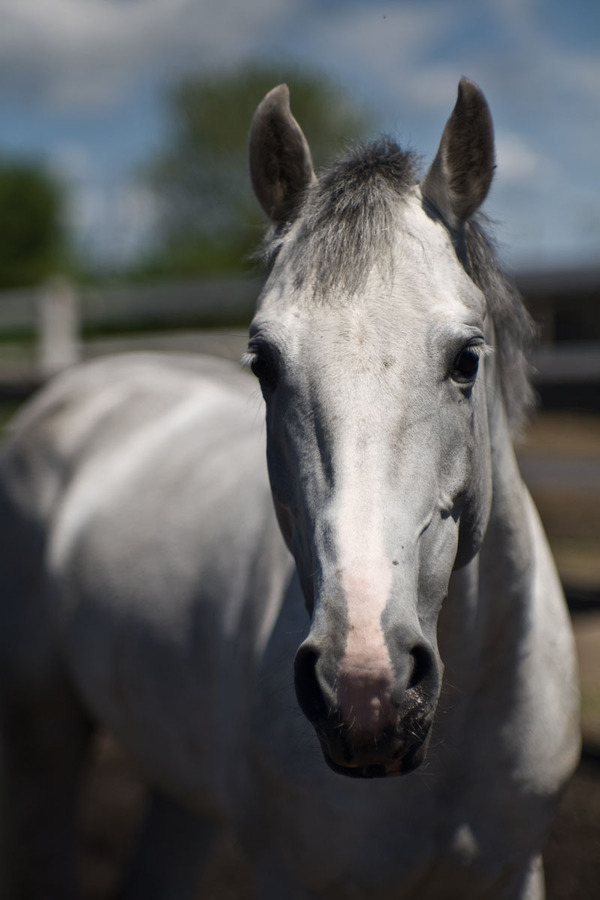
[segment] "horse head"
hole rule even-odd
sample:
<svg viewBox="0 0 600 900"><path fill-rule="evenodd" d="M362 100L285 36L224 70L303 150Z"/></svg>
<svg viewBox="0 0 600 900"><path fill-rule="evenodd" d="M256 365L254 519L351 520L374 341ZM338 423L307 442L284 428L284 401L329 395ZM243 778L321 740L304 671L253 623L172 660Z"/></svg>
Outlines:
<svg viewBox="0 0 600 900"><path fill-rule="evenodd" d="M365 777L408 773L422 762L440 693L443 667L438 648L437 623L453 570L471 561L482 545L492 500L488 411L494 335L484 295L466 271L464 227L487 195L494 168L493 129L487 104L478 87L464 78L433 164L419 183L415 158L388 140L357 149L316 178L307 141L290 111L288 88L283 84L267 94L255 113L250 134L250 169L255 193L273 225L267 247L271 270L251 327L247 361L259 381L266 402L268 470L280 528L296 563L311 623L295 659L295 685L299 704L317 732L327 762L336 772Z"/></svg>

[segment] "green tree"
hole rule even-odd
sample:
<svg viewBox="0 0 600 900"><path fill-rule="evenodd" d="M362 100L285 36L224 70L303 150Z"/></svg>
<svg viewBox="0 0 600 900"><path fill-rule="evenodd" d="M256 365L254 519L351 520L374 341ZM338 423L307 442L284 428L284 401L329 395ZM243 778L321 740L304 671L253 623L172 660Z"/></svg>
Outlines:
<svg viewBox="0 0 600 900"><path fill-rule="evenodd" d="M250 190L247 157L248 130L254 110L268 90L285 80L290 86L293 113L307 135L317 168L351 139L359 138L370 124L370 115L330 83L320 77L290 70L252 66L225 75L189 76L174 86L167 96L168 134L166 145L149 166L146 176L157 196L159 207L159 250L146 271L165 275L208 274L239 271L249 267L249 259L260 243L265 221Z"/></svg>
<svg viewBox="0 0 600 900"><path fill-rule="evenodd" d="M24 287L40 283L55 272L63 260L64 247L63 212L62 194L58 187L38 163L26 161L0 160L0 288Z"/></svg>

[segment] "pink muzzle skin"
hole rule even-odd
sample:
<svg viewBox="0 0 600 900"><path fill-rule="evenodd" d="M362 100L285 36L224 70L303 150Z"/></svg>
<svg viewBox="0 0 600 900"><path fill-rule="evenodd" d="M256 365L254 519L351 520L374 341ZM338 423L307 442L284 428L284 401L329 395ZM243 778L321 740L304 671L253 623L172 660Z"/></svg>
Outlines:
<svg viewBox="0 0 600 900"><path fill-rule="evenodd" d="M349 735L359 744L371 740L376 740L387 728L395 726L398 716L398 708L391 703L393 673L387 665L383 670L354 666L350 668L347 664L341 668L336 687L336 697L341 719L346 723Z"/></svg>

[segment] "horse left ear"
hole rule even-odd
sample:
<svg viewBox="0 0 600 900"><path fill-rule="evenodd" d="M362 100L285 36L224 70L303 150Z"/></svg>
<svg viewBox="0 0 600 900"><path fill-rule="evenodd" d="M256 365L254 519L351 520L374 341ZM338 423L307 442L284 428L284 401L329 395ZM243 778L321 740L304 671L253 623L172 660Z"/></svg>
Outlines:
<svg viewBox="0 0 600 900"><path fill-rule="evenodd" d="M482 92L474 82L464 77L459 82L457 102L445 128L436 157L421 183L422 196L436 208L450 227L457 228L469 218L480 206L488 193L495 167L493 126L489 107Z"/></svg>
<svg viewBox="0 0 600 900"><path fill-rule="evenodd" d="M289 88L283 84L270 91L259 105L252 119L249 144L250 172L254 191L265 212L275 225L285 222L299 202L302 195L315 178L309 146L300 127L292 115L289 103Z"/></svg>

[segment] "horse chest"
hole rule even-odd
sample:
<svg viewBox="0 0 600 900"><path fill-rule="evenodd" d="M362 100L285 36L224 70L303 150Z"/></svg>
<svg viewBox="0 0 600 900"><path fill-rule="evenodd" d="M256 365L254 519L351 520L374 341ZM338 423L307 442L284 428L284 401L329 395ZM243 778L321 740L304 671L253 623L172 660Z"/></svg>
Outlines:
<svg viewBox="0 0 600 900"><path fill-rule="evenodd" d="M417 900L438 900L477 897L494 881L498 861L486 853L476 832L464 818L465 809L448 810L445 803L424 779L398 779L380 782L352 782L326 772L315 781L316 768L306 780L281 778L270 768L261 777L261 829L253 835L260 840L261 848L251 848L266 869L283 859L290 881L324 900Z"/></svg>
<svg viewBox="0 0 600 900"><path fill-rule="evenodd" d="M417 897L421 900L476 896L495 878L498 862L507 852L500 839L497 849L481 807L482 795L477 782L470 781L467 763L445 760L434 753L427 768L405 777L380 780L355 780L336 775L325 766L316 738L304 718L288 715L294 698L280 686L279 692L270 695L270 714L258 718L252 753L256 790L255 801L242 814L241 831L247 835L250 852L267 868L283 859L291 880L323 898L339 900L410 900Z"/></svg>

